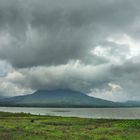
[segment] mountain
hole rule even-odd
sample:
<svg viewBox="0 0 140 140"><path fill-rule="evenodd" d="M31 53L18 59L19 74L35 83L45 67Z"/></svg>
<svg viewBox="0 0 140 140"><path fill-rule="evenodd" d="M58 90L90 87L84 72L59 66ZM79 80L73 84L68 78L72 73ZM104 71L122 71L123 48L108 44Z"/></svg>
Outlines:
<svg viewBox="0 0 140 140"><path fill-rule="evenodd" d="M0 99L3 99L8 97L0 95Z"/></svg>
<svg viewBox="0 0 140 140"><path fill-rule="evenodd" d="M2 96L0 96L0 99L5 98Z"/></svg>
<svg viewBox="0 0 140 140"><path fill-rule="evenodd" d="M125 102L124 101L124 105L129 106L127 107L131 106L136 107L140 107L140 101L130 100Z"/></svg>
<svg viewBox="0 0 140 140"><path fill-rule="evenodd" d="M35 93L27 95L11 97L12 98L1 99L0 102L0 106L24 106L41 107L112 107L121 106L121 103L118 103L105 100L92 97L89 96L83 93L77 91L67 90L37 90Z"/></svg>

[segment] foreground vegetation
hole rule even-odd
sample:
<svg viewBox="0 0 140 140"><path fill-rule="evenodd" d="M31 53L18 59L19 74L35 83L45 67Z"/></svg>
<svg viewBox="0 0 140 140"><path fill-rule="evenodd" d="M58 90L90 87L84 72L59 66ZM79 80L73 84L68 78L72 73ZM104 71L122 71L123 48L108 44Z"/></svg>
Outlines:
<svg viewBox="0 0 140 140"><path fill-rule="evenodd" d="M22 113L8 113L0 112L0 139L3 140L140 140L140 120L116 120L94 119L89 119L70 117L61 117L43 116L39 116Z"/></svg>

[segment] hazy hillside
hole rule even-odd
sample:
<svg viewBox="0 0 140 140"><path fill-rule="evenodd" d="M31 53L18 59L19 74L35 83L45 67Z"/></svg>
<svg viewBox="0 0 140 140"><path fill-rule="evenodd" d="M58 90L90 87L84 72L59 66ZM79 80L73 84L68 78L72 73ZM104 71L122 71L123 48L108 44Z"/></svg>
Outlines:
<svg viewBox="0 0 140 140"><path fill-rule="evenodd" d="M132 100L132 102L130 99L128 102L127 100L124 104L128 106L133 106L140 107L140 101L136 101Z"/></svg>
<svg viewBox="0 0 140 140"><path fill-rule="evenodd" d="M34 93L29 95L19 96L14 97L5 99L1 99L0 101L0 105L10 106L43 106L48 107L46 106L53 107L111 107L120 106L121 104L96 98L88 96L83 93L75 91L67 90L51 90L53 91L45 90L39 90Z"/></svg>
<svg viewBox="0 0 140 140"><path fill-rule="evenodd" d="M6 96L0 96L0 99L2 99L6 98Z"/></svg>

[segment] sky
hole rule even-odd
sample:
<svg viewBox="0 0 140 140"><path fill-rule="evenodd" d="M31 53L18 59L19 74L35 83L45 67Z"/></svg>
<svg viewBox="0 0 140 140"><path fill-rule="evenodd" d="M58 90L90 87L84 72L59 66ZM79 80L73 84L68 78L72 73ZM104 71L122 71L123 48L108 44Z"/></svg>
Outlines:
<svg viewBox="0 0 140 140"><path fill-rule="evenodd" d="M80 91L91 96L114 101L140 100L140 18L140 0L67 0L0 0L0 95L7 96L13 96L33 93L35 90L42 89L50 90L59 89L68 89Z"/></svg>

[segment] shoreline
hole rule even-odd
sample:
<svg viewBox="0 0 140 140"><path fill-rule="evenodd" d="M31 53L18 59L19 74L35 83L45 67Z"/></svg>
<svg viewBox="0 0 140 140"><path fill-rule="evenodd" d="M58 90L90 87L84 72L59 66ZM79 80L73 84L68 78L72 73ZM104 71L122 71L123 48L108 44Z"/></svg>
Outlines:
<svg viewBox="0 0 140 140"><path fill-rule="evenodd" d="M20 115L21 118L26 116L27 117L36 117L40 118L38 117L43 118L47 117L51 117L55 118L53 117L60 118L58 117L65 118L74 118L85 119L100 120L107 120L122 121L126 121L124 120L131 121L140 120L140 119L136 118L130 119L129 117L128 119L126 118L127 119L121 118L93 118L87 117L89 118L84 117L72 116L61 116L57 115L59 116L55 115L51 115L47 114L46 115L36 114L21 112L14 112L0 111L0 117L1 119L1 114L3 114L8 115L4 117L19 117Z"/></svg>
<svg viewBox="0 0 140 140"><path fill-rule="evenodd" d="M41 108L23 107L0 107L0 111L15 113L21 113L19 112L29 113L34 115L53 116L71 117L87 118L100 119L108 119L131 120L140 119L140 108L106 108Z"/></svg>

